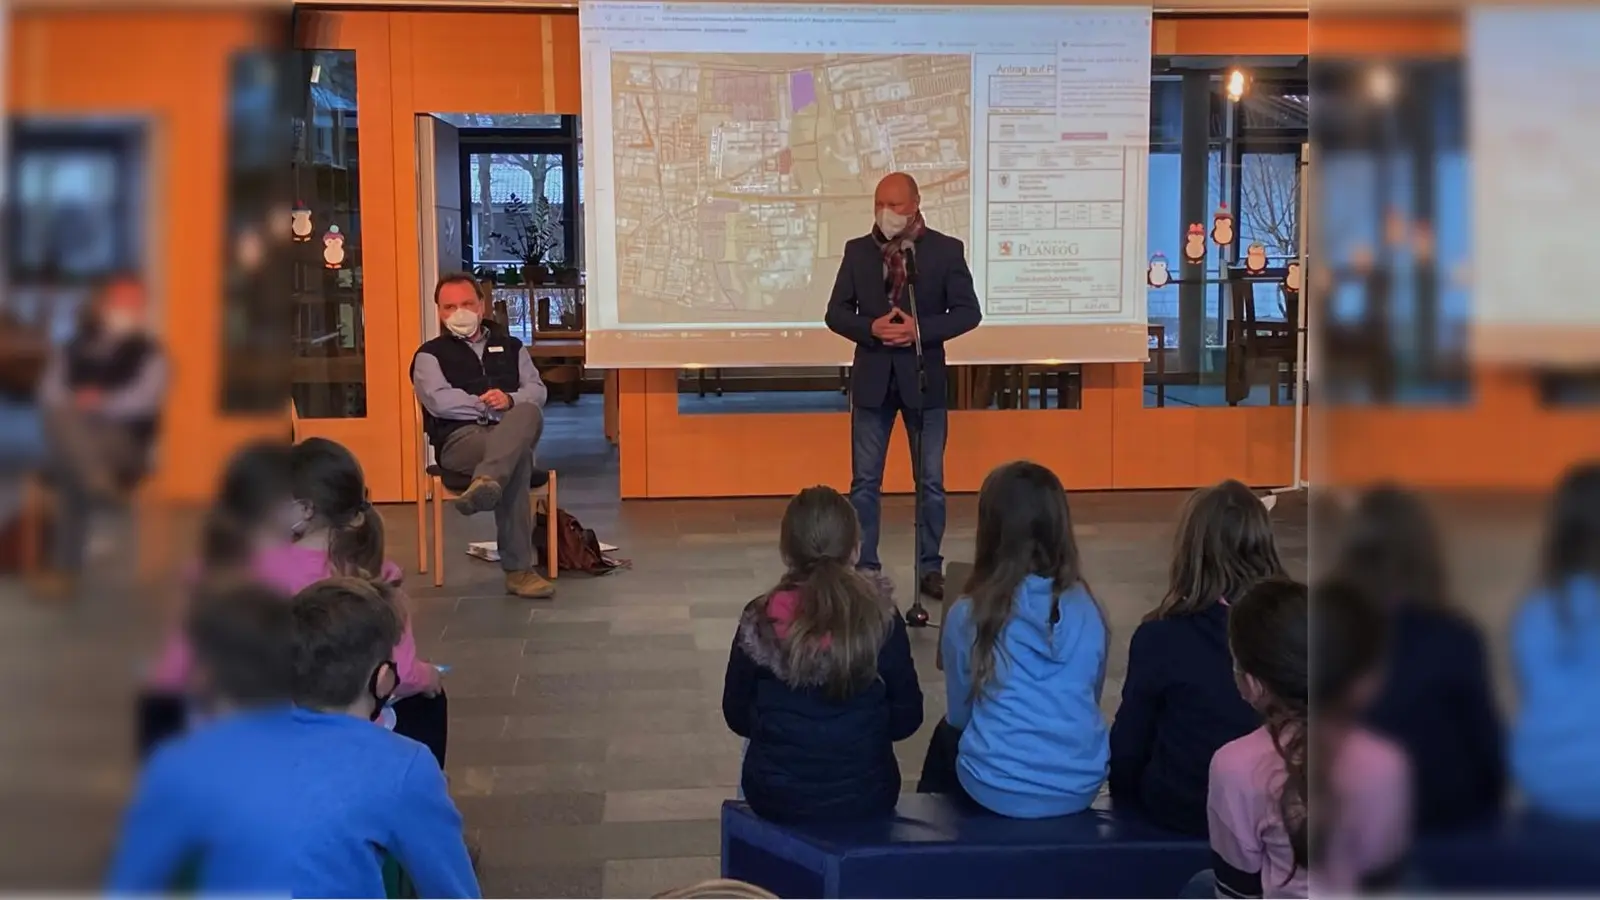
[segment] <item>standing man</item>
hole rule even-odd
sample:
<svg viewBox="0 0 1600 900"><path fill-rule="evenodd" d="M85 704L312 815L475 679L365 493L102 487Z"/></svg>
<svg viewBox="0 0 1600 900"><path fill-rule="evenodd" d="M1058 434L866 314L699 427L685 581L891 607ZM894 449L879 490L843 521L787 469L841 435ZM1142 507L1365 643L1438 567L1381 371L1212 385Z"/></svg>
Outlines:
<svg viewBox="0 0 1600 900"><path fill-rule="evenodd" d="M878 551L882 481L888 442L897 414L910 434L920 434L923 503L919 532L918 587L924 595L942 601L944 582L941 547L946 511L942 469L947 432L945 342L978 327L982 314L961 241L926 227L921 213L919 187L910 175L895 172L881 179L875 191L875 224L868 235L848 240L826 313L827 327L856 344L851 375L852 421L852 501L863 532L858 566L867 571L882 571ZM927 390L919 391L914 337L920 324ZM908 255L916 275L908 279Z"/></svg>
<svg viewBox="0 0 1600 900"><path fill-rule="evenodd" d="M553 597L554 585L534 571L533 520L529 496L535 475L534 452L542 432L547 390L523 344L496 322L484 318L483 292L475 278L466 272L443 275L435 287L434 298L441 325L440 335L424 343L414 355L410 375L423 412L424 426L439 466L448 471L473 475L469 486L453 503L463 515L494 510L498 545L507 594L529 598Z"/></svg>

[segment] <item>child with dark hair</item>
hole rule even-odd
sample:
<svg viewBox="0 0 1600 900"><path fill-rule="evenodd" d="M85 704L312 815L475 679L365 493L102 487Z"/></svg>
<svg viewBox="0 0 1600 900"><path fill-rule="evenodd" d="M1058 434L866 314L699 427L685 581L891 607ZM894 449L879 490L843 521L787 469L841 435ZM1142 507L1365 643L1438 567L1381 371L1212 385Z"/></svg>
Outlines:
<svg viewBox="0 0 1600 900"><path fill-rule="evenodd" d="M852 820L886 815L896 806L902 782L892 744L912 736L922 723L923 701L905 627L890 598L853 567L861 533L851 502L832 488L817 486L802 491L789 502L780 527L780 552L787 570L773 589L750 603L744 611L729 655L722 709L729 728L749 741L740 777L744 795L757 815L776 821L799 822Z"/></svg>
<svg viewBox="0 0 1600 900"><path fill-rule="evenodd" d="M1386 632L1383 612L1357 590L1336 583L1320 586L1314 620L1306 586L1285 578L1269 578L1249 587L1230 608L1228 631L1240 693L1263 716L1263 726L1219 749L1211 764L1208 797L1209 835L1214 863L1210 875L1217 897L1307 897L1313 887L1334 896L1386 885L1399 870L1409 834L1407 766L1402 751L1358 724L1381 678Z"/></svg>
<svg viewBox="0 0 1600 900"><path fill-rule="evenodd" d="M1549 512L1540 585L1522 602L1512 621L1511 651L1521 704L1511 730L1510 759L1516 782L1534 810L1554 818L1578 821L1600 821L1600 769L1593 765L1600 749L1600 607L1600 464L1586 464L1570 471L1556 489Z"/></svg>
<svg viewBox="0 0 1600 900"><path fill-rule="evenodd" d="M1503 806L1507 777L1503 729L1495 700L1485 643L1476 625L1452 609L1439 539L1431 513L1421 497L1395 487L1381 487L1364 494L1345 523L1334 568L1340 579L1354 584L1380 605L1388 617L1391 638L1384 683L1367 716L1371 728L1402 745L1411 759L1427 762L1415 769L1413 807L1417 827L1423 831L1449 829L1492 819Z"/></svg>
<svg viewBox="0 0 1600 900"><path fill-rule="evenodd" d="M233 477L226 478L203 535L205 569L241 570L288 595L328 576L339 574L384 581L396 589L391 593L405 624L392 654L401 681L393 702L396 731L426 744L443 767L447 742L447 702L438 668L418 659L415 640L399 586L403 578L399 566L384 558L383 519L368 501L364 475L354 455L340 443L312 437L294 446L262 445L240 453L230 471L253 476L236 484ZM181 642L169 647L158 674L161 684L183 686L188 657Z"/></svg>
<svg viewBox="0 0 1600 900"><path fill-rule="evenodd" d="M241 664L214 670L217 689L251 687L222 680L229 673L240 679L272 670L293 673L287 686L296 704L275 703L229 713L158 750L147 767L129 813L108 883L112 894L167 893L187 871L200 895L279 895L303 897L384 897L384 861L392 858L425 897L477 897L479 892L456 811L437 763L424 746L371 724L399 683L391 655L402 627L387 585L345 576L314 583L288 603L256 586L244 592L231 626L194 629L197 660L212 660L238 648L218 635L255 635L262 645L252 657L280 661L270 666ZM257 629L258 619L278 624Z"/></svg>
<svg viewBox="0 0 1600 900"><path fill-rule="evenodd" d="M1220 747L1260 726L1260 715L1238 694L1227 642L1229 603L1259 579L1283 575L1268 512L1250 488L1231 479L1191 494L1177 531L1165 596L1133 634L1121 699L1110 733L1109 785L1115 802L1140 808L1151 821L1172 830L1199 836L1206 834L1207 777L1212 757Z"/></svg>
<svg viewBox="0 0 1600 900"><path fill-rule="evenodd" d="M203 521L201 537L201 566L195 581L247 577L252 557L284 542L293 503L289 472L290 445L281 442L264 441L246 445L234 454L224 471L214 500ZM184 731L190 712L191 652L188 631L180 621L171 630L165 648L149 675L140 698L138 745L140 757L145 759L158 743Z"/></svg>
<svg viewBox="0 0 1600 900"><path fill-rule="evenodd" d="M1108 631L1103 612L1085 584L1065 489L1051 470L1032 462L1013 462L991 471L979 492L975 565L961 597L946 613L941 638L948 712L931 745L919 791L964 794L991 811L1018 818L1042 818L1076 813L1090 806L1105 780L1108 757L1107 728L1100 706L1106 666ZM954 741L954 776L938 770L950 765L950 755L938 746Z"/></svg>

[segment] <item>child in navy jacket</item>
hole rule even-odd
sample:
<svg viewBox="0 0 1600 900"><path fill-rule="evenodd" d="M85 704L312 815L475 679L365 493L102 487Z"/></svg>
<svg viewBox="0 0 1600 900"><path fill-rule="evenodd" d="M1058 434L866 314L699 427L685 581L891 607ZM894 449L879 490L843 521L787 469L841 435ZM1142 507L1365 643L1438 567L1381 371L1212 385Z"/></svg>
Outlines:
<svg viewBox="0 0 1600 900"><path fill-rule="evenodd" d="M1366 725L1402 746L1413 761L1411 804L1416 828L1425 832L1455 829L1494 818L1503 807L1507 778L1503 727L1494 696L1486 645L1475 624L1452 608L1436 526L1422 498L1388 486L1366 493L1346 523L1336 564L1338 577L1358 586L1383 606L1391 633L1382 687L1366 713Z"/></svg>
<svg viewBox="0 0 1600 900"><path fill-rule="evenodd" d="M1165 597L1133 634L1120 706L1111 729L1109 783L1114 802L1139 807L1155 824L1197 837L1207 835L1207 779L1212 757L1220 747L1260 727L1260 715L1240 697L1227 641L1228 603L1257 580L1283 574L1268 513L1258 498L1243 484L1231 480L1196 492L1189 500L1178 528Z"/></svg>
<svg viewBox="0 0 1600 900"><path fill-rule="evenodd" d="M743 795L758 816L782 822L841 821L888 815L896 805L902 782L892 743L908 738L922 725L923 701L903 621L884 592L852 567L860 532L852 506L836 490L818 486L803 491L791 501L781 524L780 549L788 571L771 592L751 602L743 613L730 653L722 702L729 729L749 741L742 772Z"/></svg>

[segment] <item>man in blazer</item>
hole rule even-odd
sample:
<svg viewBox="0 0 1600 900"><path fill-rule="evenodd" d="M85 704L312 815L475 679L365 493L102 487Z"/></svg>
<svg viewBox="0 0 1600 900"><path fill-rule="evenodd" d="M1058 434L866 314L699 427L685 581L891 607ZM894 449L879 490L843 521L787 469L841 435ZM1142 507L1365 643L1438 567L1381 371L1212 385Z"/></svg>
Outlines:
<svg viewBox="0 0 1600 900"><path fill-rule="evenodd" d="M945 342L978 327L982 313L960 240L927 228L921 213L919 187L910 175L895 172L881 179L875 191L875 224L869 234L848 240L826 313L827 327L856 344L851 377L852 429L852 500L863 532L858 566L869 571L882 570L878 552L881 488L888 441L897 415L910 435L921 434L922 515L918 537L917 581L922 594L942 600L944 587L941 547L946 511L942 469L947 432ZM926 376L925 390L919 390L914 338L919 325Z"/></svg>

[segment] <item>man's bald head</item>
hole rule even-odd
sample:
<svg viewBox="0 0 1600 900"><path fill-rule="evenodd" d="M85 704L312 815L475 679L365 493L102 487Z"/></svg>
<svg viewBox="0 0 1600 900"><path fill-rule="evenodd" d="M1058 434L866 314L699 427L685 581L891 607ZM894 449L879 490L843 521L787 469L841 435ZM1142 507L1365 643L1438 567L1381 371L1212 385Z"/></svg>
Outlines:
<svg viewBox="0 0 1600 900"><path fill-rule="evenodd" d="M910 216L915 214L919 207L920 196L917 184L913 177L904 172L895 172L884 176L877 185L875 192L875 211L887 208L902 215Z"/></svg>

